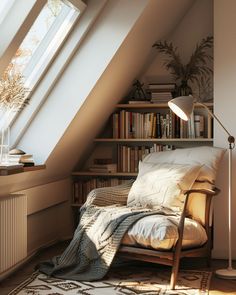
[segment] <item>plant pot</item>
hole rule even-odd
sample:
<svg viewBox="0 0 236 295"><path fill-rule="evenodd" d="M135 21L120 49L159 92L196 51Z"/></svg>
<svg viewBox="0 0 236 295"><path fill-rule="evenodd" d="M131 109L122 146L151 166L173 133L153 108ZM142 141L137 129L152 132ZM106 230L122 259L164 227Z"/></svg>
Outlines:
<svg viewBox="0 0 236 295"><path fill-rule="evenodd" d="M177 88L177 92L176 90L177 96L187 96L191 94L192 94L192 90L190 86L189 86L187 81L183 80L182 80L180 85Z"/></svg>

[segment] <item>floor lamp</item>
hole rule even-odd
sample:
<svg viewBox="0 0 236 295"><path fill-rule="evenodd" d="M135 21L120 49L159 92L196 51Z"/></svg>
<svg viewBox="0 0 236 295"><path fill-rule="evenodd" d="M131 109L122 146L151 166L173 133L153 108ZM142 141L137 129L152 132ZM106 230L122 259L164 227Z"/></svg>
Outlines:
<svg viewBox="0 0 236 295"><path fill-rule="evenodd" d="M235 139L227 130L216 116L214 113L212 113L206 105L198 102L198 104L205 108L210 115L214 118L228 135L228 140L229 148L228 146L229 160L228 167L229 171L228 194L228 243L229 241L228 248L228 268L216 270L216 276L226 279L236 279L236 269L233 269L232 264L232 249L231 240L232 236L231 227L231 217L232 195L232 150L235 145ZM177 116L186 121L190 118L192 112L195 104L193 96L183 96L177 97L169 101L168 104L170 108Z"/></svg>

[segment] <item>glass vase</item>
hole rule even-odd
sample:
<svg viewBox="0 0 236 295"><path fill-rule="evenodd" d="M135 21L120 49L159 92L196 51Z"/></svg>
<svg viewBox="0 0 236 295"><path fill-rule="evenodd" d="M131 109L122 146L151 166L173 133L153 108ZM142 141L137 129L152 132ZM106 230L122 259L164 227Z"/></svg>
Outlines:
<svg viewBox="0 0 236 295"><path fill-rule="evenodd" d="M5 127L0 130L0 164L2 165L6 165L9 163L8 154L9 156L10 139L10 127Z"/></svg>

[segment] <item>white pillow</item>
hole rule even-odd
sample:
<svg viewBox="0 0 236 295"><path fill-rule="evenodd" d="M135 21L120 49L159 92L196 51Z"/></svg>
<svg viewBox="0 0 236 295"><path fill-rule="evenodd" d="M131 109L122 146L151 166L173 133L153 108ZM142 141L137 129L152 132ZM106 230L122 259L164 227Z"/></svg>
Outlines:
<svg viewBox="0 0 236 295"><path fill-rule="evenodd" d="M170 208L182 208L184 198L183 191L190 189L197 177L199 173L201 166L184 165L174 164L168 164L162 163L158 164L148 163L139 162L139 172L136 180L133 184L128 195L127 201L127 205L129 206L148 207L152 208L156 206L164 206Z"/></svg>
<svg viewBox="0 0 236 295"><path fill-rule="evenodd" d="M199 165L203 165L200 171L199 175L197 179L203 181L207 180L213 183L215 182L216 174L220 161L225 151L225 149L213 147L205 146L200 147L186 148L182 149L178 149L171 151L155 152L148 155L144 158L143 162L148 163L159 163L180 164Z"/></svg>

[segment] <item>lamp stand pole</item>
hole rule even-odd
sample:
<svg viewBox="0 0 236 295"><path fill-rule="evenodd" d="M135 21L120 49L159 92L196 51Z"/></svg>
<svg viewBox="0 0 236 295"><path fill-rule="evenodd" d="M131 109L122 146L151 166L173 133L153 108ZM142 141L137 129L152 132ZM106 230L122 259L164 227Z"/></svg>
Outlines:
<svg viewBox="0 0 236 295"><path fill-rule="evenodd" d="M232 201L232 149L234 148L234 144L235 140L233 136L229 136L228 138L229 146L228 152L229 162L228 166L229 172L229 178L228 199L228 244L228 256L229 254L228 261L228 268L226 269L222 269L216 270L216 274L219 278L228 279L236 279L236 270L232 266L232 231L231 227L232 221L231 213Z"/></svg>
<svg viewBox="0 0 236 295"><path fill-rule="evenodd" d="M232 232L231 228L232 220L231 214L232 200L232 150L235 146L235 139L228 131L221 122L216 116L216 115L212 113L206 105L202 103L197 103L204 107L212 117L216 119L216 120L228 135L228 141L229 145L228 150L228 171L229 175L228 188L228 268L224 269L220 269L215 271L216 275L220 278L227 279L236 279L236 270L232 266Z"/></svg>

